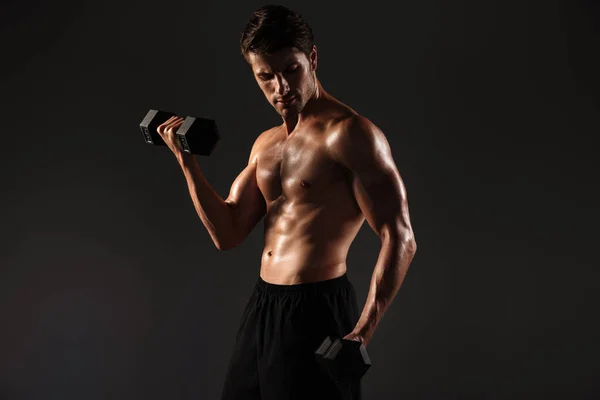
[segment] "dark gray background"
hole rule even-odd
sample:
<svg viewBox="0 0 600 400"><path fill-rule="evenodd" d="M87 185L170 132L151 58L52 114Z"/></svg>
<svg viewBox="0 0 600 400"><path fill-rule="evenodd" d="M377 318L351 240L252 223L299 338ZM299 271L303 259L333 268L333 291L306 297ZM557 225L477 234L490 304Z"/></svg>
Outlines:
<svg viewBox="0 0 600 400"><path fill-rule="evenodd" d="M264 3L161 1L16 2L0 2L1 146L0 399L217 399L241 313L258 275L262 242L262 222L240 248L219 253L193 208L182 172L168 149L146 145L137 126L149 108L215 118L223 136L211 157L197 157L203 173L224 199L235 177L245 166L256 135L281 121L263 96L238 51L238 37L252 11ZM598 374L598 264L593 254L597 245L597 171L595 138L599 130L598 2L509 2L491 1L334 2L283 2L303 14L312 26L319 52L318 76L326 90L377 124L387 136L407 190L418 250L402 288L381 322L368 349L374 365L364 379L365 399L588 399L600 397ZM346 262L362 308L381 243L365 222Z"/></svg>

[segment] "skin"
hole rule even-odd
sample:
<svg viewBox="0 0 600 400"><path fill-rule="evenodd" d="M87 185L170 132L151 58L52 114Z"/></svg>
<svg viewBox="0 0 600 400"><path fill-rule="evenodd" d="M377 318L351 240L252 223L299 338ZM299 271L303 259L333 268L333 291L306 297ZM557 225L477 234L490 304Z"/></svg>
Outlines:
<svg viewBox="0 0 600 400"><path fill-rule="evenodd" d="M335 98L324 90L316 75L317 63L317 50L315 45L309 57L295 48L288 48L271 55L248 53L247 60L256 81L268 102L282 118L282 124L260 133L253 146L248 165L236 178L224 203L232 210L232 223L238 235L219 232L215 210L212 220L208 218L210 205L205 206L201 215L214 240L222 250L233 248L243 242L259 221L264 218L264 245L259 276L267 282L288 285L336 278L346 273L346 260L349 248L365 220L382 241L381 250L372 276L368 298L356 328L344 338L368 343L377 325L402 283L416 250L416 243L410 220L405 187L392 156L391 149L383 132L369 120ZM159 127L159 132L183 165L190 162L191 157L182 152L172 136L184 119L175 117ZM292 103L284 104L281 99L296 97Z"/></svg>

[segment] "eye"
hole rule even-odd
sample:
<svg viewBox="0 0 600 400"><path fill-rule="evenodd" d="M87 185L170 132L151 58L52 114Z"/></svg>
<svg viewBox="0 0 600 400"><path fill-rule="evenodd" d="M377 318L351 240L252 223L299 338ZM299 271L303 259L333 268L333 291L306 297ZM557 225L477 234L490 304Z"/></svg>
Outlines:
<svg viewBox="0 0 600 400"><path fill-rule="evenodd" d="M286 69L286 72L294 72L298 69L298 65L296 64L295 64L291 66Z"/></svg>
<svg viewBox="0 0 600 400"><path fill-rule="evenodd" d="M267 81L271 79L272 79L272 75L268 74L262 74L258 76L260 77L259 78L263 81Z"/></svg>

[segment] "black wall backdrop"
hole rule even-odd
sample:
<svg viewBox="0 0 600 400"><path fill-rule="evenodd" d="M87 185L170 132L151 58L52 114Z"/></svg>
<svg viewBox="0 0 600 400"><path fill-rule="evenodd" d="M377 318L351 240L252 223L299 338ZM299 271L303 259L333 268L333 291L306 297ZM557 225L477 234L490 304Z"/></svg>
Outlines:
<svg viewBox="0 0 600 400"><path fill-rule="evenodd" d="M247 19L260 2L121 1L4 2L0 3L1 194L0 295L0 399L217 399L242 310L258 276L262 243L262 222L239 248L221 253L215 248L193 207L182 172L168 148L145 145L138 125L150 107L216 119L222 137L211 157L197 157L203 173L222 198L245 165L255 136L281 121L263 96L238 52L238 37ZM368 347L374 366L363 379L366 399L590 399L600 397L598 328L597 191L596 135L599 131L599 7L597 2L426 1L415 2L282 2L303 14L313 27L319 55L318 76L326 90L377 124L385 133L406 186L418 251L402 287ZM381 242L365 222L351 249L346 265L362 308Z"/></svg>

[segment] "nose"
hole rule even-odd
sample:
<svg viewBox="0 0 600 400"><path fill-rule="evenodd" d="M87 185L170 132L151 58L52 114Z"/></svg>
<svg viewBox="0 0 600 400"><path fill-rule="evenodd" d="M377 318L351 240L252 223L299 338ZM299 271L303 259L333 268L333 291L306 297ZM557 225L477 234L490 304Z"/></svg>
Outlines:
<svg viewBox="0 0 600 400"><path fill-rule="evenodd" d="M279 96L285 96L289 91L290 90L289 85L286 79L281 75L276 75L276 91Z"/></svg>

